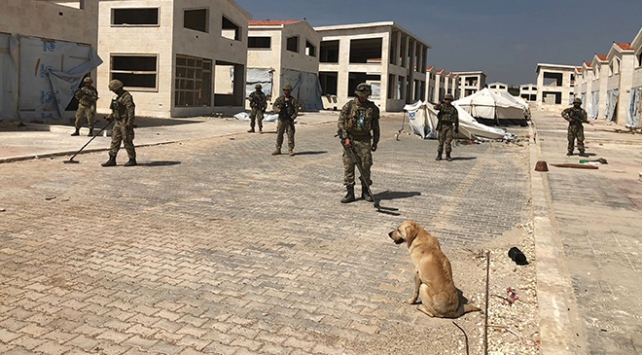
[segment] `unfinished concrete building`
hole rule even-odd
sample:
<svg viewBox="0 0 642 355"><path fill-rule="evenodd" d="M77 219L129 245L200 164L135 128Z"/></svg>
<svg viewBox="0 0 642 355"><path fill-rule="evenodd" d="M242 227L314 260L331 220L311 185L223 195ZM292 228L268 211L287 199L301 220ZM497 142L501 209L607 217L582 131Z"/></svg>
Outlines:
<svg viewBox="0 0 642 355"><path fill-rule="evenodd" d="M385 112L401 111L405 104L425 99L426 93L426 76L428 44L393 22L372 23L314 27L321 36L319 74L323 95L323 104L326 109L339 109L349 100L355 97L354 90L359 83L368 81L372 86L373 92L371 99Z"/></svg>
<svg viewBox="0 0 642 355"><path fill-rule="evenodd" d="M244 109L248 22L252 16L232 0L119 0L100 2L99 29L99 53L107 64L98 69L98 89L104 92L110 79L119 79L132 94L137 106L137 115L162 118L207 115L214 113L235 113ZM109 100L99 100L98 111L109 112Z"/></svg>
<svg viewBox="0 0 642 355"><path fill-rule="evenodd" d="M435 102L439 103L440 102L442 101L446 93L446 86L445 88L446 79L444 74L446 73L444 69L439 69L435 70L435 85L434 89L435 97Z"/></svg>
<svg viewBox="0 0 642 355"><path fill-rule="evenodd" d="M553 109L563 106L569 105L572 101L574 97L575 74L576 66L538 63L536 71L538 75L537 84L538 89L537 99L538 107L542 109L548 108Z"/></svg>
<svg viewBox="0 0 642 355"><path fill-rule="evenodd" d="M520 85L519 89L520 93L520 97L528 101L536 101L537 99L537 93L538 89L536 85L531 83L527 84Z"/></svg>
<svg viewBox="0 0 642 355"><path fill-rule="evenodd" d="M434 103L436 102L435 98L436 76L436 70L434 66L428 66L426 70L426 74L427 88L425 101L431 102Z"/></svg>
<svg viewBox="0 0 642 355"><path fill-rule="evenodd" d="M481 71L471 71L467 72L457 72L459 79L459 94L461 98L471 95L477 92L486 87L486 75Z"/></svg>
<svg viewBox="0 0 642 355"><path fill-rule="evenodd" d="M2 2L0 13L0 119L20 119L24 121L48 122L53 121L68 123L68 119L73 118L77 105L73 95L84 76L89 74L101 63L96 54L96 48L98 41L98 0L60 0L56 1L12 0Z"/></svg>
<svg viewBox="0 0 642 355"><path fill-rule="evenodd" d="M495 92L508 92L508 87L510 87L506 84L504 83L497 82L489 84L488 83L488 88L491 90Z"/></svg>
<svg viewBox="0 0 642 355"><path fill-rule="evenodd" d="M579 97L583 103L583 107L587 112L590 118L594 109L592 103L592 93L593 73L591 63L585 62L581 67L577 67L575 73L576 82L575 85L575 97Z"/></svg>
<svg viewBox="0 0 642 355"><path fill-rule="evenodd" d="M269 102L269 108L275 99L281 94L284 86L289 83L293 88L292 95L297 98L298 102L303 110L319 110L323 108L318 77L320 36L305 20L287 20L273 21L267 20L265 21L250 21L248 37L248 69L246 95L248 95L253 91L256 84L261 84ZM249 100L245 106L249 109Z"/></svg>

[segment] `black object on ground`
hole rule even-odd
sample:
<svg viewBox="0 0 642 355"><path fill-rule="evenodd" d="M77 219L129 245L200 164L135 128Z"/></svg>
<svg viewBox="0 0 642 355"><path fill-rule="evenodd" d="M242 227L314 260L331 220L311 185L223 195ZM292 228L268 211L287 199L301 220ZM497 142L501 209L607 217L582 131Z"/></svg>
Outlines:
<svg viewBox="0 0 642 355"><path fill-rule="evenodd" d="M525 255L517 247L513 247L509 250L508 255L516 264L521 265L526 265L529 263L528 262Z"/></svg>

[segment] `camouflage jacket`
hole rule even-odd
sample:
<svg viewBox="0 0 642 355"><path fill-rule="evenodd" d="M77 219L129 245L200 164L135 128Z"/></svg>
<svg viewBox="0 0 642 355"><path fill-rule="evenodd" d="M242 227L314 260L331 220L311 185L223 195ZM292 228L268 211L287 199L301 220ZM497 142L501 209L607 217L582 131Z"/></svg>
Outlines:
<svg viewBox="0 0 642 355"><path fill-rule="evenodd" d="M90 107L95 106L96 102L98 99L98 95L97 91L94 87L90 86L84 86L77 90L75 94L75 98L79 101L80 104L86 107Z"/></svg>
<svg viewBox="0 0 642 355"><path fill-rule="evenodd" d="M133 99L131 95L128 91L124 91L121 95L113 99L112 100L111 108L112 110L111 118L120 121L124 121L125 124L133 124L135 117L135 105Z"/></svg>
<svg viewBox="0 0 642 355"><path fill-rule="evenodd" d="M258 90L253 92L249 95L250 107L254 109L259 109L263 111L267 108L267 100L265 94L260 90Z"/></svg>
<svg viewBox="0 0 642 355"><path fill-rule="evenodd" d="M273 105L274 110L278 113L280 119L289 120L293 120L297 117L298 113L298 105L296 99L291 96L286 97L284 96L279 96L276 100Z"/></svg>
<svg viewBox="0 0 642 355"><path fill-rule="evenodd" d="M443 103L434 105L434 109L438 111L438 117L439 123L446 123L458 125L459 123L458 113L456 107L451 104Z"/></svg>
<svg viewBox="0 0 642 355"><path fill-rule="evenodd" d="M575 124L590 123L587 118L587 113L584 109L580 108L575 108L574 106L566 109L562 111L562 117L570 123Z"/></svg>
<svg viewBox="0 0 642 355"><path fill-rule="evenodd" d="M379 109L372 101L368 101L361 103L357 97L344 105L341 111L338 123L339 134L342 139L348 138L360 140L365 139L373 139L373 143L378 144L380 137L380 128L379 123L380 113Z"/></svg>

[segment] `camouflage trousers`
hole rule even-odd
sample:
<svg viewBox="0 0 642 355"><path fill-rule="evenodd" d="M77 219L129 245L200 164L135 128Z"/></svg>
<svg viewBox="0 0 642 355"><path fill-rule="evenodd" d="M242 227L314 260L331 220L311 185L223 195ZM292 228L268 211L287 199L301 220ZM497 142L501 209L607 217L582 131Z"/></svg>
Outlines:
<svg viewBox="0 0 642 355"><path fill-rule="evenodd" d="M372 185L371 174L371 167L373 163L370 140L365 141L355 140L351 140L352 148L356 155L360 161L363 172L363 177L367 182L369 186ZM355 186L355 163L350 158L347 152L344 150L343 156L344 172L344 186Z"/></svg>
<svg viewBox="0 0 642 355"><path fill-rule="evenodd" d="M438 135L439 144L438 145L438 154L441 155L444 149L444 144L446 145L445 150L447 154L450 154L452 150L452 146L451 143L453 139L454 133L454 129L453 125L447 124L442 124L439 130Z"/></svg>
<svg viewBox="0 0 642 355"><path fill-rule="evenodd" d="M117 120L114 125L112 132L112 136L111 145L109 152L109 156L116 156L120 148L122 142L127 152L129 159L136 159L136 154L133 142L134 136L134 129L126 127L125 121L121 120L119 121Z"/></svg>
<svg viewBox="0 0 642 355"><path fill-rule="evenodd" d="M584 142L584 132L583 125L579 124L569 124L568 129L567 135L568 141L568 152L573 153L575 145L574 141L577 139L577 146L580 153L582 153L585 151Z"/></svg>
<svg viewBox="0 0 642 355"><path fill-rule="evenodd" d="M293 150L295 146L295 131L294 122L279 118L277 125L277 134L276 149L280 150L283 143L284 137L284 133L288 132L287 133L288 139L288 149Z"/></svg>
<svg viewBox="0 0 642 355"><path fill-rule="evenodd" d="M84 121L87 120L90 131L93 129L95 121L95 106L85 106L79 103L75 116L75 126L77 129L81 128Z"/></svg>
<svg viewBox="0 0 642 355"><path fill-rule="evenodd" d="M264 115L262 110L256 108L252 108L250 113L250 117L251 123L250 122L251 129L255 129L255 124L258 123L258 127L261 131L263 126L262 124L262 120L263 122Z"/></svg>

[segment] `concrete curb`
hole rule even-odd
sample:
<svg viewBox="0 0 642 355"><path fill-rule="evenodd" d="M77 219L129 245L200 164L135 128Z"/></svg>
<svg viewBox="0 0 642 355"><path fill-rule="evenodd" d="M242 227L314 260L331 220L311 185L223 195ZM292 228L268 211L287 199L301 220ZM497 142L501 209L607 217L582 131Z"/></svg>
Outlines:
<svg viewBox="0 0 642 355"><path fill-rule="evenodd" d="M578 319L578 309L567 266L561 239L559 234L546 173L534 171L537 160L544 160L539 142L530 145L530 170L532 206L531 212L534 225L535 249L537 264L537 293L540 318L540 354L545 355L575 354L584 353L585 346L577 346L579 338L575 336L575 328L572 321ZM530 136L535 137L536 129L531 121L530 130Z"/></svg>

